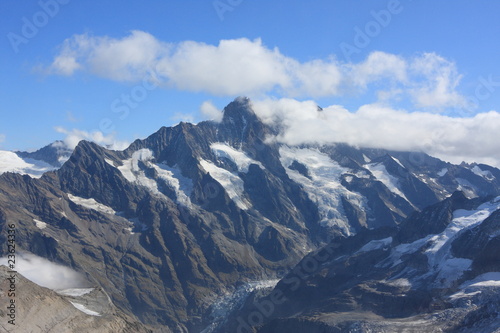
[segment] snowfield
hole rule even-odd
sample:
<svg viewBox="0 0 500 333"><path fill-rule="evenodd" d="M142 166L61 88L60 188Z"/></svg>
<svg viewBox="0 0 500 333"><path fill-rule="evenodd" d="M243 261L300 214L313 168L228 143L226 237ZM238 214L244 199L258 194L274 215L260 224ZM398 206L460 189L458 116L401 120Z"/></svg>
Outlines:
<svg viewBox="0 0 500 333"><path fill-rule="evenodd" d="M425 248L424 254L427 255L429 266L429 272L424 276L417 279L424 279L434 274L438 274L435 283L437 287L448 287L461 276L463 272L469 269L472 263L471 259L457 258L453 257L451 253L451 244L460 232L471 228L481 223L495 211L500 209L500 197L481 205L476 210L456 210L453 214L453 219L444 231L436 235L429 235L423 238L408 244L400 244L393 249L389 258L379 265L394 267L402 262L401 256L414 253Z"/></svg>
<svg viewBox="0 0 500 333"><path fill-rule="evenodd" d="M348 221L342 205L342 197L343 197L366 212L368 209L366 202L366 198L357 193L348 190L340 183L340 178L343 174L351 172L350 170L341 166L337 163L331 160L329 156L315 149L305 148L293 148L282 146L279 151L281 163L292 180L303 186L310 199L317 204L321 219L320 222L322 226L329 227L336 227L343 231L347 236L354 232ZM306 177L296 170L290 169L290 167L295 160L307 167L310 177Z"/></svg>
<svg viewBox="0 0 500 333"><path fill-rule="evenodd" d="M34 178L39 178L46 172L51 171L59 169L45 162L27 158L23 158L19 157L16 153L8 151L0 151L0 174L7 172L20 173L18 174L28 175Z"/></svg>
<svg viewBox="0 0 500 333"><path fill-rule="evenodd" d="M146 168L155 169L158 178L164 181L166 185L174 191L176 195L176 201L190 208L191 202L189 197L192 191L193 185L192 180L183 176L180 170L176 167L170 167L164 163L153 163L154 156L152 151L148 149L140 149L132 154L131 158L122 161L122 165L117 167L125 179L131 182L146 187L151 193L161 196L165 195L160 191L157 179L146 176L145 171L140 166L140 161L144 164ZM111 160L106 162L114 167L114 163Z"/></svg>

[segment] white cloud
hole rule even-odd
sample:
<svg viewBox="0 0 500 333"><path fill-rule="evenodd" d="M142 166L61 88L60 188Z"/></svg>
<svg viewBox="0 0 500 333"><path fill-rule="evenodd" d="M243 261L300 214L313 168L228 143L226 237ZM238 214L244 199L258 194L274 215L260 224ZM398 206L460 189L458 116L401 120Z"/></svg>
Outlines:
<svg viewBox="0 0 500 333"><path fill-rule="evenodd" d="M58 74L68 76L72 75L76 70L81 69L82 66L78 63L75 57L70 55L60 55L55 58L51 68L52 71Z"/></svg>
<svg viewBox="0 0 500 333"><path fill-rule="evenodd" d="M397 82L407 82L407 69L408 65L406 60L399 56L378 51L375 51L370 54L364 62L357 64L353 64L349 65L350 69L350 77L355 86L366 88L367 85L372 82L382 80L387 80Z"/></svg>
<svg viewBox="0 0 500 333"><path fill-rule="evenodd" d="M193 41L166 43L143 31L133 31L123 38L112 38L107 36L75 35L64 42L49 69L54 74L71 75L79 71L86 71L98 76L118 81L141 81L153 77L163 88L206 93L222 96L247 95L261 98L267 94L297 98L316 98L348 95L358 98L363 94L372 94L377 100L352 112L340 106L330 106L319 113L313 101L299 102L293 99L263 100L254 103L258 114L268 122L279 122L286 131L276 139L293 144L308 142L346 142L354 145L403 150L419 150L448 159L457 159L500 162L499 150L496 146L496 132L500 125L497 112L481 113L471 118L453 118L437 114L449 108L470 108L458 89L462 78L454 62L434 53L426 53L409 57L377 51L371 53L360 63L341 62L333 56L303 61L282 54L279 49L266 46L260 39L250 40L246 38L223 40L214 45ZM67 135L68 146L74 146L81 139L89 139L105 145L116 144L113 136L105 136L99 132L92 132L59 130ZM200 105L200 113L217 121L223 115L210 101ZM422 112L409 112L389 106L410 101ZM192 115L176 114L177 119L192 121Z"/></svg>
<svg viewBox="0 0 500 333"><path fill-rule="evenodd" d="M433 53L429 53L406 59L401 56L378 51L372 52L362 63L340 63L333 55L325 59L314 59L304 62L282 54L278 48L268 48L260 39L250 40L246 38L222 40L216 45L193 41L170 43L163 42L146 32L136 30L122 38L113 38L106 36L76 35L64 41L48 70L51 74L71 75L79 70L86 71L98 76L118 81L141 81L152 76L165 88L196 92L203 92L221 96L277 94L282 96L315 98L359 94L364 93L373 85L380 90L377 94L386 101L404 97L409 98L419 107L432 109L436 111L449 107L463 107L466 99L456 91L461 78L454 63Z"/></svg>
<svg viewBox="0 0 500 333"><path fill-rule="evenodd" d="M151 35L145 32L134 30L130 35L121 39L114 39L106 36L102 37L94 37L87 34L80 35L76 35L64 41L60 48L60 52L55 58L48 70L49 73L64 75L72 75L78 70L87 70L102 77L119 81L128 81L141 80L156 63L158 58L162 56L169 49L168 45L159 41Z"/></svg>
<svg viewBox="0 0 500 333"><path fill-rule="evenodd" d="M77 129L68 130L64 128L60 127L55 127L55 130L60 133L67 135L63 140L66 145L71 149L75 148L81 140L85 140L94 142L98 144L114 150L122 150L128 147L129 143L124 141L117 140L113 134L105 135L101 131L96 131L90 132Z"/></svg>
<svg viewBox="0 0 500 333"><path fill-rule="evenodd" d="M195 119L194 115L190 113L185 113L177 112L170 118L175 121L182 122L195 123Z"/></svg>
<svg viewBox="0 0 500 333"><path fill-rule="evenodd" d="M35 283L41 286L57 290L62 289L86 287L88 284L85 280L82 274L79 273L68 267L51 262L48 260L30 253L18 253L16 263L16 270L25 277ZM7 265L7 258L0 258L0 265Z"/></svg>
<svg viewBox="0 0 500 333"><path fill-rule="evenodd" d="M343 74L338 63L333 58L327 61L321 60L315 60L304 63L303 64L288 58L286 62L289 75L289 81L283 86L283 90L291 96L304 96L319 97L339 95L342 84Z"/></svg>
<svg viewBox="0 0 500 333"><path fill-rule="evenodd" d="M416 76L420 76L421 80L410 91L411 94L415 101L417 106L427 108L436 108L440 109L448 107L467 107L466 99L456 91L456 89L462 77L458 72L455 64L434 53L426 53L414 59L411 65L411 70Z"/></svg>
<svg viewBox="0 0 500 333"><path fill-rule="evenodd" d="M403 110L396 110L376 104L364 105L353 113L340 106L329 106L318 112L316 104L312 101L301 102L291 99L267 100L252 102L255 111L266 123L282 125L283 132L274 139L291 145L306 143L331 143L342 142L361 147L368 147L407 151L422 151L434 156L456 163L463 161L488 163L500 167L500 151L498 141L498 128L500 128L500 113L493 111L478 114L470 118L455 118L437 114L421 112L407 112Z"/></svg>
<svg viewBox="0 0 500 333"><path fill-rule="evenodd" d="M217 95L228 95L249 94L271 90L278 86L287 86L288 80L285 65L285 58L277 49L271 50L263 46L260 38L253 41L244 38L232 40L223 40L216 46L190 41L179 43L174 47L170 56L162 58L156 67L156 71L169 85L181 90L198 91L204 91Z"/></svg>
<svg viewBox="0 0 500 333"><path fill-rule="evenodd" d="M200 108L200 112L211 120L213 120L217 122L221 121L223 116L223 112L215 107L211 101L206 101L201 104Z"/></svg>

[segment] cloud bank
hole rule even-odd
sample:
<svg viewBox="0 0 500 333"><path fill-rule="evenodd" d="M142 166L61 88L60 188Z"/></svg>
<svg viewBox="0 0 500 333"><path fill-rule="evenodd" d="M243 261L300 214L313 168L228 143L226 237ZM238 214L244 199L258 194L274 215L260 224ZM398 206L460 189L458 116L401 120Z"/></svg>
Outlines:
<svg viewBox="0 0 500 333"><path fill-rule="evenodd" d="M267 122L280 122L285 131L276 139L289 144L346 142L357 146L422 151L452 162L475 161L500 166L500 150L497 143L497 134L500 127L500 115L494 111L476 114L472 100L459 93L459 85L462 78L455 63L435 53L423 53L409 57L378 51L372 52L362 61L357 63L340 61L333 55L323 59L299 60L284 54L277 48L268 47L260 39L250 40L246 38L222 40L216 45L193 41L163 42L147 32L136 30L122 38L84 34L72 36L63 42L52 62L43 69L48 74L71 76L81 72L120 82L151 82L166 89L206 93L216 96L229 96L244 95L252 97L256 111ZM359 98L366 95L374 100L356 110L348 110L341 106L329 106L319 113L313 101L300 102L295 99L314 99L326 97L340 97ZM72 146L81 138L90 138L103 144L114 144L113 138L97 133L59 130L67 135L66 141ZM200 113L207 118L220 120L221 114L210 101L200 105ZM458 118L443 115L451 109L466 117ZM395 107L402 101L405 108L419 111L411 112ZM265 96L277 96L277 100Z"/></svg>
<svg viewBox="0 0 500 333"><path fill-rule="evenodd" d="M73 288L79 288L87 286L89 285L81 274L68 267L51 262L46 259L30 253L17 253L16 270L25 277L31 281L41 286L55 290ZM7 258L0 258L0 265L7 265Z"/></svg>
<svg viewBox="0 0 500 333"><path fill-rule="evenodd" d="M193 41L172 43L161 41L147 32L135 30L123 38L113 38L106 36L94 36L87 34L75 35L63 42L51 64L42 69L45 73L69 76L81 71L112 80L127 82L139 82L150 79L168 89L208 93L219 96L247 95L252 96L271 94L297 98L314 98L362 94L370 87L378 90L378 95L385 99L402 96L412 101L415 106L439 111L448 107L464 107L467 100L456 91L461 78L454 63L434 53L425 53L406 59L398 55L378 51L370 53L364 61L359 63L341 62L334 56L302 62L292 57L284 55L277 47L269 48L260 39L250 40L245 38L222 40L216 45Z"/></svg>
<svg viewBox="0 0 500 333"><path fill-rule="evenodd" d="M55 127L55 130L60 133L67 135L63 140L67 147L71 149L75 148L81 140L85 140L94 142L98 144L113 150L122 150L127 148L130 143L116 139L114 135L110 134L106 135L99 131L94 131L90 132L77 129L68 130L62 127Z"/></svg>
<svg viewBox="0 0 500 333"><path fill-rule="evenodd" d="M469 118L455 118L438 114L397 110L378 104L364 105L353 113L339 105L328 106L319 112L315 101L302 102L292 99L269 99L253 102L253 108L262 120L269 124L280 124L284 131L275 140L291 145L314 143L322 144L342 142L361 147L382 148L403 151L417 151L426 153L454 163L467 162L481 162L500 167L500 151L498 141L498 131L500 127L500 113L493 111L478 114Z"/></svg>

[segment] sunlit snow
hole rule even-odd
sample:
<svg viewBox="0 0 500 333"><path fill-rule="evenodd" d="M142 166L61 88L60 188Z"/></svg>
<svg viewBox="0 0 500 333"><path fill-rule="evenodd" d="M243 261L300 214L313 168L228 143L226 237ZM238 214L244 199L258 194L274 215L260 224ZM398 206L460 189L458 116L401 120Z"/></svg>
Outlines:
<svg viewBox="0 0 500 333"><path fill-rule="evenodd" d="M79 303L73 302L70 301L71 304L77 309L86 314L94 316L101 316L101 314L97 312L93 311L89 309L84 305Z"/></svg>
<svg viewBox="0 0 500 333"><path fill-rule="evenodd" d="M384 184L390 191L408 201L408 200L402 192L399 187L399 183L398 179L390 174L386 169L383 163L374 163L370 164L366 164L365 167L373 174L375 178Z"/></svg>
<svg viewBox="0 0 500 333"><path fill-rule="evenodd" d="M230 199L234 201L239 208L245 210L250 208L251 206L250 202L244 197L244 181L236 174L218 166L210 161L201 159L200 164L205 171L210 173L211 176L223 186ZM216 156L220 159L226 158L234 163L238 167L238 172L247 173L251 164L255 164L262 168L264 168L260 162L254 160L246 155L245 153L234 148L225 143L218 142L210 144L210 147Z"/></svg>
<svg viewBox="0 0 500 333"><path fill-rule="evenodd" d="M104 213L109 214L116 214L116 212L110 207L105 205L98 202L94 199L92 198L88 198L88 199L75 196L71 194L68 194L68 198L73 202L78 205L91 209Z"/></svg>
<svg viewBox="0 0 500 333"><path fill-rule="evenodd" d="M93 288L70 288L68 289L64 289L56 290L57 293L62 295L76 297L82 296L87 294L93 291L95 289Z"/></svg>
<svg viewBox="0 0 500 333"><path fill-rule="evenodd" d="M132 157L126 160L122 161L123 165L117 168L128 181L145 187L153 193L161 196L165 196L159 189L157 180L147 177L143 169L139 166L139 162L142 162L146 168L154 169L159 178L161 179L175 192L176 196L177 202L187 206L191 204L189 197L193 187L192 180L186 177L182 176L180 169L176 167L170 167L166 164L162 163L153 164L153 152L148 149L140 149L132 154ZM108 164L112 163L110 160Z"/></svg>
<svg viewBox="0 0 500 333"><path fill-rule="evenodd" d="M244 197L244 183L242 179L238 176L227 170L219 167L212 163L212 162L201 159L200 162L201 165L206 172L210 173L211 177L215 179L225 190L231 200L233 200L238 207L245 210L250 208L250 203Z"/></svg>
<svg viewBox="0 0 500 333"><path fill-rule="evenodd" d="M457 299L466 297L469 298L476 295L480 294L484 291L491 292L487 289L494 288L500 288L500 272L489 272L480 275L473 279L465 282L460 285L460 291L450 296L451 299Z"/></svg>
<svg viewBox="0 0 500 333"><path fill-rule="evenodd" d="M20 174L25 174L35 178L41 177L45 172L57 169L57 168L45 162L28 158L22 158L13 152L7 151L0 151L0 174L7 172L19 173Z"/></svg>
<svg viewBox="0 0 500 333"><path fill-rule="evenodd" d="M45 229L47 227L47 223L40 221L36 219L33 219L33 221L34 221L37 228L41 229Z"/></svg>
<svg viewBox="0 0 500 333"><path fill-rule="evenodd" d="M400 160L392 156L390 157L403 168L404 168L404 166L400 161Z"/></svg>
<svg viewBox="0 0 500 333"><path fill-rule="evenodd" d="M460 288L475 287L500 287L500 272L490 272L479 275L475 279L464 282L460 287Z"/></svg>
<svg viewBox="0 0 500 333"><path fill-rule="evenodd" d="M438 272L436 280L436 284L448 285L461 276L463 272L470 268L472 261L469 259L453 257L451 253L451 244L458 234L464 230L469 229L481 223L495 211L500 209L500 196L491 201L483 204L475 210L456 210L453 214L453 219L444 231L436 235L429 235L423 238L407 244L400 244L393 249L391 255L385 263L389 265L394 266L402 262L401 257L406 254L411 254L423 248L427 248L424 253L428 256L429 272L426 277Z"/></svg>
<svg viewBox="0 0 500 333"><path fill-rule="evenodd" d="M113 161L109 159L105 158L105 162L113 167L115 167L115 165Z"/></svg>
<svg viewBox="0 0 500 333"><path fill-rule="evenodd" d="M237 165L238 171L244 173L248 172L248 167L249 169L250 164L256 164L263 168L264 168L260 162L254 160L249 157L243 152L235 149L227 144L218 142L219 143L214 143L210 145L210 147L217 157L222 158L227 158L232 161Z"/></svg>
<svg viewBox="0 0 500 333"><path fill-rule="evenodd" d="M366 199L359 194L348 190L340 184L340 176L350 170L341 166L330 158L329 156L315 149L307 148L300 148L280 147L280 160L290 178L296 182L302 185L311 200L317 204L321 219L320 223L324 226L331 227L335 226L341 229L344 233L349 234L353 232L344 212L341 200L343 197L366 211ZM289 168L294 160L306 166L311 178L306 177L297 171Z"/></svg>
<svg viewBox="0 0 500 333"><path fill-rule="evenodd" d="M185 206L189 206L191 203L189 196L193 189L193 184L191 179L183 176L178 168L174 167L170 167L166 164L162 163L154 164L149 162L148 166L152 167L157 171L158 177L164 180L174 191L176 195L177 201Z"/></svg>

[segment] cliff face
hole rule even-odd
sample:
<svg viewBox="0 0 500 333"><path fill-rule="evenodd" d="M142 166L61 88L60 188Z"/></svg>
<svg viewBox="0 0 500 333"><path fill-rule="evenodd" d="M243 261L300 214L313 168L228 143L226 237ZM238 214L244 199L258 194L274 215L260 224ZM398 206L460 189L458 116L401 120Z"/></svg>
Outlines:
<svg viewBox="0 0 500 333"><path fill-rule="evenodd" d="M14 223L20 232L16 237L17 247L78 271L93 285L102 288L116 307L125 314L146 324L175 332L199 332L215 322L222 325L223 317L216 315L215 306L239 290L250 290L247 284L281 278L309 253L327 243L343 244L348 236L358 237L360 246L378 236L392 237L402 243L416 240L443 229L457 205L446 206L439 212L416 216L412 215L444 200L458 190L464 192L463 201L476 196L499 195L500 170L482 165L453 165L422 154L356 148L344 145L290 147L267 139L279 131L262 123L252 110L249 99L239 98L226 107L221 123L205 122L195 125L182 123L174 127L164 127L144 140L137 140L124 151L112 151L83 140L59 169L46 173L38 179L12 173L0 174L0 256L7 254L6 235L7 224ZM432 219L437 214L446 220Z"/></svg>
<svg viewBox="0 0 500 333"><path fill-rule="evenodd" d="M241 310L233 315L221 332L357 332L375 331L380 332L397 332L401 331L418 332L497 332L500 322L498 317L500 294L499 252L500 236L500 197L490 200L466 199L462 193L457 192L449 198L414 215L402 224L399 230L380 230L378 234L360 234L326 246L306 256L295 268L264 295L255 294L249 297Z"/></svg>

